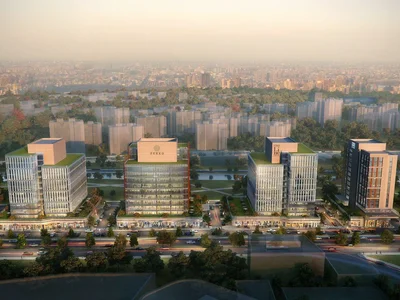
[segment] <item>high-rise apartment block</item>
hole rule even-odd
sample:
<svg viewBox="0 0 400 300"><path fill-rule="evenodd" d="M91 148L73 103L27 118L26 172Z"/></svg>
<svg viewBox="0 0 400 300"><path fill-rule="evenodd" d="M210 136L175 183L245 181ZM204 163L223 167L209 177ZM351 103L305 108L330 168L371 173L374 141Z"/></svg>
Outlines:
<svg viewBox="0 0 400 300"><path fill-rule="evenodd" d="M106 127L112 125L128 123L130 122L130 112L129 108L124 107L122 108L118 108L111 106L104 106L100 107L95 107L94 111L98 122L102 123L102 125Z"/></svg>
<svg viewBox="0 0 400 300"><path fill-rule="evenodd" d="M315 202L316 198L316 192L318 159L317 154L304 145L296 142L292 139L288 137L268 137L265 141L265 153L250 153L248 159L248 179L247 190L248 196L256 212L262 215L269 215L276 213L286 212L290 215L299 216L308 214L307 204Z"/></svg>
<svg viewBox="0 0 400 300"><path fill-rule="evenodd" d="M202 73L201 76L200 80L200 84L202 88L206 88L210 86L211 84L211 75L208 73Z"/></svg>
<svg viewBox="0 0 400 300"><path fill-rule="evenodd" d="M196 150L227 150L227 141L229 132L228 131L228 126L226 122L219 122L219 120L214 120L210 121L204 121L203 123L197 124L196 129Z"/></svg>
<svg viewBox="0 0 400 300"><path fill-rule="evenodd" d="M85 153L85 129L83 120L79 120L71 118L67 120L62 119L58 119L54 121L52 119L49 123L50 135L51 138L61 138L65 140L68 153Z"/></svg>
<svg viewBox="0 0 400 300"><path fill-rule="evenodd" d="M130 123L126 124L120 124L109 126L109 144L110 154L114 155L118 155L126 153L128 149L128 145L133 142L135 142L144 137L144 127L141 125Z"/></svg>
<svg viewBox="0 0 400 300"><path fill-rule="evenodd" d="M137 117L136 119L136 123L143 126L144 128L144 134L149 136L153 138L158 138L163 137L167 135L167 124L166 117L162 115L154 115L150 116L142 117Z"/></svg>
<svg viewBox="0 0 400 300"><path fill-rule="evenodd" d="M186 133L194 134L196 129L196 123L202 121L202 115L201 111L193 111L195 110L187 111L179 111L173 110L168 113L168 134L171 136L180 136Z"/></svg>
<svg viewBox="0 0 400 300"><path fill-rule="evenodd" d="M325 122L329 120L335 120L339 122L341 121L342 112L343 104L343 99L332 99L334 98L330 99L322 100L318 102L317 116L317 120L323 127L325 123Z"/></svg>
<svg viewBox="0 0 400 300"><path fill-rule="evenodd" d="M97 122L89 121L88 122L84 124L84 128L85 144L90 145L98 145L102 144L102 124Z"/></svg>
<svg viewBox="0 0 400 300"><path fill-rule="evenodd" d="M371 139L352 139L348 141L346 149L346 165L344 183L344 195L352 208L358 207L366 213L387 213L392 211L396 179L397 160L398 160L397 154L386 151L386 143Z"/></svg>
<svg viewBox="0 0 400 300"><path fill-rule="evenodd" d="M190 196L190 177L188 157L188 149L186 144L179 144L177 138L142 138L136 143L131 143L129 153L130 159L125 163L124 168L125 179L124 188L125 192L126 212L131 215L136 214L150 215L167 214L176 215L183 214L187 209Z"/></svg>
<svg viewBox="0 0 400 300"><path fill-rule="evenodd" d="M74 211L85 198L87 194L86 160L84 154L66 154L66 142L62 139L47 138L38 140L29 144L25 147L10 153L6 155L7 181L10 203L11 214L19 218L37 218L42 215L51 216L65 216L70 212Z"/></svg>

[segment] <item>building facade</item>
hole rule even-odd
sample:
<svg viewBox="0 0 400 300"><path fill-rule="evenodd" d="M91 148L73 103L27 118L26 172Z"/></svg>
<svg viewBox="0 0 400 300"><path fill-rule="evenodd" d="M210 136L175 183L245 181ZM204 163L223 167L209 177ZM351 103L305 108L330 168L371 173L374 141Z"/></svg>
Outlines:
<svg viewBox="0 0 400 300"><path fill-rule="evenodd" d="M121 108L117 108L113 106L105 106L101 107L95 107L94 110L96 117L98 122L102 123L103 126L107 126L130 122L130 109L125 107Z"/></svg>
<svg viewBox="0 0 400 300"><path fill-rule="evenodd" d="M196 150L226 150L227 148L228 130L228 126L226 122L220 122L220 120L214 120L210 121L205 121L202 123L196 125Z"/></svg>
<svg viewBox="0 0 400 300"><path fill-rule="evenodd" d="M130 143L135 142L144 137L144 127L141 125L130 123L126 124L120 124L109 126L109 144L110 154L115 155L123 154L127 152L128 146Z"/></svg>
<svg viewBox="0 0 400 300"><path fill-rule="evenodd" d="M84 124L84 126L85 144L90 145L98 145L102 144L103 140L102 139L102 124L97 122L89 121L88 122Z"/></svg>
<svg viewBox="0 0 400 300"><path fill-rule="evenodd" d="M37 218L42 215L55 216L65 216L70 212L74 211L87 195L86 160L84 154L67 154L65 141L62 139L50 139L41 139L27 145L27 147L17 150L6 155L7 181L9 193L11 214L19 218Z"/></svg>
<svg viewBox="0 0 400 300"><path fill-rule="evenodd" d="M346 149L346 164L344 186L344 194L346 199L352 208L358 208L367 213L379 213L386 214L392 212L396 179L397 159L397 155L386 150L386 143L371 139L353 139L348 141Z"/></svg>
<svg viewBox="0 0 400 300"><path fill-rule="evenodd" d="M177 138L142 138L136 143L131 143L130 158L124 165L125 179L124 185L126 213L130 215L138 214L143 215L155 215L164 214L179 215L187 211L190 197L190 184L189 173L188 150L187 145L178 144Z"/></svg>
<svg viewBox="0 0 400 300"><path fill-rule="evenodd" d="M65 140L68 153L85 153L85 129L83 120L79 120L72 118L67 119L69 120L59 119L54 121L52 120L49 122L50 138L61 138Z"/></svg>
<svg viewBox="0 0 400 300"><path fill-rule="evenodd" d="M144 128L144 135L148 135L152 138L158 138L163 137L167 135L167 124L166 117L162 115L154 115L150 116L142 117L137 117L136 119L136 123L143 126Z"/></svg>
<svg viewBox="0 0 400 300"><path fill-rule="evenodd" d="M293 139L286 137L268 137L265 141L265 153L250 153L248 159L248 181L247 190L248 196L256 212L262 215L268 215L286 213L292 216L300 216L308 214L307 204L315 202L316 198L318 159L317 154L302 144L297 143Z"/></svg>

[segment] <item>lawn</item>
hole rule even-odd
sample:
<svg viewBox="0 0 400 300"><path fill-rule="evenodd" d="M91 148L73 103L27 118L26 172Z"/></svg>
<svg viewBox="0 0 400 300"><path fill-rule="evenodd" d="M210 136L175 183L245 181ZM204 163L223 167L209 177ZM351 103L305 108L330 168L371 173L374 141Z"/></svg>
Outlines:
<svg viewBox="0 0 400 300"><path fill-rule="evenodd" d="M244 211L240 200L239 198L235 198L231 201L229 201L229 202L234 204L236 208L236 212L234 213L232 212L233 215L238 216L252 215L253 213L252 207L251 206L249 202L246 198L242 198L245 200L246 205L248 209L247 212Z"/></svg>
<svg viewBox="0 0 400 300"><path fill-rule="evenodd" d="M104 191L104 197L103 197L106 201L109 200L115 201L116 200L124 200L124 191L123 187L99 187L100 190ZM113 190L115 190L116 194L115 196L110 196L110 192ZM87 189L90 195L91 191L95 188L91 187Z"/></svg>
<svg viewBox="0 0 400 300"><path fill-rule="evenodd" d="M381 260L385 262L399 266L400 266L400 255L369 255L369 257L376 259Z"/></svg>
<svg viewBox="0 0 400 300"><path fill-rule="evenodd" d="M121 179L92 179L88 178L88 183L103 184L122 184L125 182Z"/></svg>
<svg viewBox="0 0 400 300"><path fill-rule="evenodd" d="M197 194L201 196L203 195L207 195L208 199L211 200L219 200L225 195L214 191L200 191L198 192L194 192L192 193Z"/></svg>
<svg viewBox="0 0 400 300"><path fill-rule="evenodd" d="M192 183L199 182L202 184L202 187L213 189L218 188L232 188L233 183L234 185L234 180L201 180L197 181L193 181Z"/></svg>
<svg viewBox="0 0 400 300"><path fill-rule="evenodd" d="M362 274L367 275L371 274L375 274L378 272L370 265L358 265L357 263L351 264L343 262L333 259L329 259L329 256L328 258L329 262L330 262L336 271L339 275L354 274Z"/></svg>
<svg viewBox="0 0 400 300"><path fill-rule="evenodd" d="M212 167L215 169L226 169L227 167L226 161L228 160L229 161L232 168L236 166L236 162L237 156L202 156L204 157L200 157L200 162L202 167L205 168ZM243 170L247 167L242 167Z"/></svg>

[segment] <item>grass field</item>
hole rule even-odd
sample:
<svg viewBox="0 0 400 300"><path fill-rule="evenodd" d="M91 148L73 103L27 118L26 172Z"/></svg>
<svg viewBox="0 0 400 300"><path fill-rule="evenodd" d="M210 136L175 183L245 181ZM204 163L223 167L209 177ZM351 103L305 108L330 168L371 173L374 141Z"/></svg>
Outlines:
<svg viewBox="0 0 400 300"><path fill-rule="evenodd" d="M200 192L194 192L192 193L197 194L201 196L203 195L207 195L208 199L211 200L220 200L224 195L220 193L212 191L202 191Z"/></svg>
<svg viewBox="0 0 400 300"><path fill-rule="evenodd" d="M243 209L241 202L239 198L235 198L229 202L234 204L236 208L236 212L234 214L232 211L232 214L236 216L241 216L250 215L252 214L252 210L251 206L249 202L246 198L244 198L246 205L248 209L246 212Z"/></svg>
<svg viewBox="0 0 400 300"><path fill-rule="evenodd" d="M369 255L369 257L376 259L381 260L385 262L390 263L395 265L400 266L400 255Z"/></svg>
<svg viewBox="0 0 400 300"><path fill-rule="evenodd" d="M123 187L100 187L98 188L104 191L104 195L103 199L106 200L124 200L124 191ZM115 190L116 194L115 196L110 196L110 192L113 190ZM89 187L88 190L88 191L90 195L91 191L95 188Z"/></svg>
<svg viewBox="0 0 400 300"><path fill-rule="evenodd" d="M336 271L339 275L354 274L362 274L367 275L376 274L377 272L375 268L372 268L374 267L370 265L362 266L362 267L356 264L351 264L342 262L335 260L329 260Z"/></svg>
<svg viewBox="0 0 400 300"><path fill-rule="evenodd" d="M215 169L227 169L226 160L229 160L231 168L235 167L237 157L235 156L203 156L205 157L200 157L200 162L202 167L207 167L211 166Z"/></svg>
<svg viewBox="0 0 400 300"><path fill-rule="evenodd" d="M234 180L200 180L198 181L194 181L191 183L200 182L202 185L202 187L213 189L218 188L231 188L234 182Z"/></svg>
<svg viewBox="0 0 400 300"><path fill-rule="evenodd" d="M105 184L122 184L124 183L122 179L100 179L102 180L96 179L88 179L88 183L92 183Z"/></svg>

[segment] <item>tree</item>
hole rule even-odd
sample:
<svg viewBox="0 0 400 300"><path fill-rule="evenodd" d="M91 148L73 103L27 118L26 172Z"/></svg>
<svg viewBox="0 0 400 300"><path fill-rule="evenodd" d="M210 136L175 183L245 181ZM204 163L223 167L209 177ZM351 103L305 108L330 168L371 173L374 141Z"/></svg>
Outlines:
<svg viewBox="0 0 400 300"><path fill-rule="evenodd" d="M254 234L262 234L262 233L259 228L259 225L256 225L255 229L253 233Z"/></svg>
<svg viewBox="0 0 400 300"><path fill-rule="evenodd" d="M156 237L157 234L155 230L152 228L149 232L149 237Z"/></svg>
<svg viewBox="0 0 400 300"><path fill-rule="evenodd" d="M359 244L361 239L360 238L360 233L358 232L353 232L351 240L351 242L354 246L355 245Z"/></svg>
<svg viewBox="0 0 400 300"><path fill-rule="evenodd" d="M348 236L345 234L341 232L340 232L335 236L335 240L336 244L341 245L345 245L347 244Z"/></svg>
<svg viewBox="0 0 400 300"><path fill-rule="evenodd" d="M160 252L156 251L157 250L153 247L148 247L150 248L146 249L146 253L143 257L144 261L146 262L147 268L150 272L158 273L162 270L164 269L164 263L160 256Z"/></svg>
<svg viewBox="0 0 400 300"><path fill-rule="evenodd" d="M240 246L238 247L245 245L245 241L244 234L241 232L235 232L229 235L229 237L230 243L234 246Z"/></svg>
<svg viewBox="0 0 400 300"><path fill-rule="evenodd" d="M24 268L23 273L25 276L30 277L36 277L42 275L44 272L45 268L42 264L35 262L33 262L33 263Z"/></svg>
<svg viewBox="0 0 400 300"><path fill-rule="evenodd" d="M186 268L189 262L189 257L188 257L181 251L176 255L171 257L168 264L168 268L170 272L174 277L175 278L179 278L183 277L186 271Z"/></svg>
<svg viewBox="0 0 400 300"><path fill-rule="evenodd" d="M275 234L282 235L286 234L286 229L284 227L280 226L276 232L275 233Z"/></svg>
<svg viewBox="0 0 400 300"><path fill-rule="evenodd" d="M113 246L109 249L107 254L108 260L111 265L116 264L126 264L130 263L131 259L131 258L126 251L127 240L125 235L119 234L116 238Z"/></svg>
<svg viewBox="0 0 400 300"><path fill-rule="evenodd" d="M203 185L199 182L195 182L195 187L197 188L201 188L202 186Z"/></svg>
<svg viewBox="0 0 400 300"><path fill-rule="evenodd" d="M7 233L7 237L10 239L11 239L15 238L15 234L10 228Z"/></svg>
<svg viewBox="0 0 400 300"><path fill-rule="evenodd" d="M132 234L130 237L130 242L129 242L131 247L138 246L139 244L138 239L136 234Z"/></svg>
<svg viewBox="0 0 400 300"><path fill-rule="evenodd" d="M181 227L178 226L176 229L175 236L178 237L179 237L183 236L183 233Z"/></svg>
<svg viewBox="0 0 400 300"><path fill-rule="evenodd" d="M147 261L142 258L138 258L140 259L135 259L133 262L133 267L135 271L135 272L139 273L143 273L147 271L148 266L147 265Z"/></svg>
<svg viewBox="0 0 400 300"><path fill-rule="evenodd" d="M95 252L93 253L88 255L85 260L86 260L86 264L89 270L95 271L104 270L107 266L107 258L103 252Z"/></svg>
<svg viewBox="0 0 400 300"><path fill-rule="evenodd" d="M20 273L20 271L16 264L8 260L0 260L0 280L15 279L13 278L19 277Z"/></svg>
<svg viewBox="0 0 400 300"><path fill-rule="evenodd" d="M65 249L68 245L68 241L66 237L62 237L58 239L57 243L57 247L60 249Z"/></svg>
<svg viewBox="0 0 400 300"><path fill-rule="evenodd" d="M92 164L90 161L86 161L86 167L89 168L93 165Z"/></svg>
<svg viewBox="0 0 400 300"><path fill-rule="evenodd" d="M157 236L157 243L163 245L165 245L166 244L171 246L176 240L176 235L175 237L174 233L166 231L167 230L163 230L159 232Z"/></svg>
<svg viewBox="0 0 400 300"><path fill-rule="evenodd" d="M123 174L121 170L117 170L116 172L116 176L118 179L122 178Z"/></svg>
<svg viewBox="0 0 400 300"><path fill-rule="evenodd" d="M110 193L110 197L115 197L116 195L116 191L115 190L111 190Z"/></svg>
<svg viewBox="0 0 400 300"><path fill-rule="evenodd" d="M0 249L3 245L3 241L0 237Z"/></svg>
<svg viewBox="0 0 400 300"><path fill-rule="evenodd" d="M41 228L40 235L41 237L49 235L48 230L43 228L42 230Z"/></svg>
<svg viewBox="0 0 400 300"><path fill-rule="evenodd" d="M207 233L206 233L202 235L201 236L200 244L203 248L207 248L211 245L211 241Z"/></svg>
<svg viewBox="0 0 400 300"><path fill-rule="evenodd" d="M209 215L205 214L203 217L203 222L207 223L209 225L211 221L211 219Z"/></svg>
<svg viewBox="0 0 400 300"><path fill-rule="evenodd" d="M381 237L381 239L382 243L386 244L390 244L392 243L394 238L393 234L390 230L386 229L382 232Z"/></svg>
<svg viewBox="0 0 400 300"><path fill-rule="evenodd" d="M241 187L242 189L242 185L241 181L235 181L232 187L233 191L233 192L237 193L236 192L240 191Z"/></svg>
<svg viewBox="0 0 400 300"><path fill-rule="evenodd" d="M75 233L73 229L71 228L70 227L67 235L70 239L71 238L75 237Z"/></svg>
<svg viewBox="0 0 400 300"><path fill-rule="evenodd" d="M95 238L93 234L94 233L87 233L86 236L85 241L85 245L87 248L91 248L91 247L95 246L96 242L95 243Z"/></svg>
<svg viewBox="0 0 400 300"><path fill-rule="evenodd" d="M209 172L213 172L213 167L209 167Z"/></svg>
<svg viewBox="0 0 400 300"><path fill-rule="evenodd" d="M309 230L305 233L304 234L310 241L314 242L316 239L316 231L312 230Z"/></svg>
<svg viewBox="0 0 400 300"><path fill-rule="evenodd" d="M42 237L41 240L41 244L46 247L51 245L52 240L51 239L50 235L46 235Z"/></svg>
<svg viewBox="0 0 400 300"><path fill-rule="evenodd" d="M16 248L19 249L23 249L25 248L27 243L26 240L25 235L21 233L19 235L18 233L17 240Z"/></svg>
<svg viewBox="0 0 400 300"><path fill-rule="evenodd" d="M103 179L103 175L99 172L95 172L93 176L94 176L94 178L98 180L102 180Z"/></svg>
<svg viewBox="0 0 400 300"><path fill-rule="evenodd" d="M107 220L108 220L108 224L111 226L115 226L116 224L116 217L114 215L110 215Z"/></svg>
<svg viewBox="0 0 400 300"><path fill-rule="evenodd" d="M72 256L70 257L69 257L65 260L62 261L60 265L64 270L67 273L78 272L83 268L83 264L80 260L79 258Z"/></svg>
<svg viewBox="0 0 400 300"><path fill-rule="evenodd" d="M93 227L94 226L96 221L95 220L95 219L91 214L88 218L87 223L89 227Z"/></svg>
<svg viewBox="0 0 400 300"><path fill-rule="evenodd" d="M209 180L213 180L213 175L209 175Z"/></svg>
<svg viewBox="0 0 400 300"><path fill-rule="evenodd" d="M107 237L114 237L114 232L112 228L113 227L109 227L107 233Z"/></svg>
<svg viewBox="0 0 400 300"><path fill-rule="evenodd" d="M295 276L290 280L289 285L295 287L310 287L315 286L315 275L313 271L308 263L299 263L295 265L294 270Z"/></svg>

